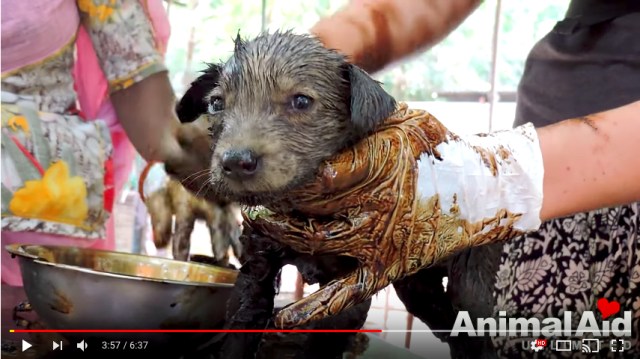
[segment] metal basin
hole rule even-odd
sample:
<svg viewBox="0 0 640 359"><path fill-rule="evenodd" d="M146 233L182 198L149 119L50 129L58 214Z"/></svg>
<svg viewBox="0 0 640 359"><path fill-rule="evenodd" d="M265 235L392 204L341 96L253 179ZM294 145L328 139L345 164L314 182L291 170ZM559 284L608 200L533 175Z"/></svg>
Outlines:
<svg viewBox="0 0 640 359"><path fill-rule="evenodd" d="M222 327L225 315L226 304L238 274L235 270L202 264L116 252L57 246L11 245L5 248L19 260L25 290L28 299L41 321L50 329L217 329ZM159 339L164 342L167 336Z"/></svg>

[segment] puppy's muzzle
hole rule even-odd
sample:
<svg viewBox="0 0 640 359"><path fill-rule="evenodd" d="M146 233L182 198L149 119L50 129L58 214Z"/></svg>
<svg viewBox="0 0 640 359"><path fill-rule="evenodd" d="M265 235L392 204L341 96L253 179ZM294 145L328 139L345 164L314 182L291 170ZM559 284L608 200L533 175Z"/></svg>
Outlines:
<svg viewBox="0 0 640 359"><path fill-rule="evenodd" d="M228 177L239 180L245 180L250 178L255 175L259 166L260 159L253 151L246 149L238 150L232 149L224 152L222 156L221 164L223 172Z"/></svg>

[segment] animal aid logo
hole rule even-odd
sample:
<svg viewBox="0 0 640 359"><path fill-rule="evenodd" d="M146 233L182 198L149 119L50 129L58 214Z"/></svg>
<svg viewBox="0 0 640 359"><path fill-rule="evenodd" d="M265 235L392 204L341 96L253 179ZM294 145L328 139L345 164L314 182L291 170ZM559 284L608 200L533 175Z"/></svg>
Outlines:
<svg viewBox="0 0 640 359"><path fill-rule="evenodd" d="M467 311L460 311L457 316L450 336L457 336L464 333L470 336L504 336L521 337L534 336L555 337L582 336L586 334L590 334L595 337L607 337L611 336L622 337L630 337L632 325L632 311L625 311L620 315L620 303L603 298L598 300L597 305L602 321L597 320L598 312L590 311L584 311L576 328L572 324L573 313L569 311L564 312L562 318L512 318L506 316L506 311L500 311L497 318L478 318L474 324ZM531 345L538 347L543 347L547 344L542 342Z"/></svg>

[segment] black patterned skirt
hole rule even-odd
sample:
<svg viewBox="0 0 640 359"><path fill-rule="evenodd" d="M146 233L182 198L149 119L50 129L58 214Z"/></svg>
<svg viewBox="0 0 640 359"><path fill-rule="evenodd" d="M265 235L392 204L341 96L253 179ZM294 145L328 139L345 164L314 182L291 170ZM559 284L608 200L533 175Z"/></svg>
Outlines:
<svg viewBox="0 0 640 359"><path fill-rule="evenodd" d="M542 318L562 318L565 312L571 311L574 330L585 311L593 311L599 324L609 313L608 320L621 317L626 310L631 312L631 336L618 338L609 335L597 338L601 344L600 355L620 355L610 350L611 340L623 339L625 347L624 356L639 357L640 315L640 202L622 206L583 213L543 223L539 231L519 237L505 245L496 279L495 296L496 302L495 315L505 310L507 317ZM516 126L531 121L537 126L544 126L561 120L585 115L621 106L640 99L640 11L586 21L572 15L557 24L551 32L534 46L526 62L524 74L519 87ZM499 356L518 357L530 357L535 353L529 348L525 348L528 339L513 336L493 339ZM541 356L585 357L580 347L560 352L549 347L537 353ZM556 345L558 339L580 341L590 335L552 338L551 344Z"/></svg>

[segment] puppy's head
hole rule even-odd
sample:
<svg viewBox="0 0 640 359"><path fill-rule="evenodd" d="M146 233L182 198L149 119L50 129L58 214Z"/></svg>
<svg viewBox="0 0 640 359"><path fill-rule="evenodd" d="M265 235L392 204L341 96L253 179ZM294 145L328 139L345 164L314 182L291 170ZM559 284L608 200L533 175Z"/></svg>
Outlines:
<svg viewBox="0 0 640 359"><path fill-rule="evenodd" d="M205 111L212 125L214 144L211 166L210 191L229 200L251 205L268 203L281 197L314 176L321 162L369 134L395 110L395 101L381 86L362 70L346 61L345 57L325 47L313 37L285 32L261 35L250 41L236 39L234 53L226 63L212 66L192 85L178 105L178 111L182 121L190 121Z"/></svg>

